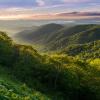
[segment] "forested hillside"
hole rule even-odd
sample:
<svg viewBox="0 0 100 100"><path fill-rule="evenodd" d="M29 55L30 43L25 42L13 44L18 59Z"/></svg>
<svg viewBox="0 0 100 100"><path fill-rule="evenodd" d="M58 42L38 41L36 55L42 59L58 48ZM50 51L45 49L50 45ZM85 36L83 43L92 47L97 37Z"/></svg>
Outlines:
<svg viewBox="0 0 100 100"><path fill-rule="evenodd" d="M100 58L100 40L96 40L98 41L89 42L91 43L81 44L77 44L69 46L65 48L63 48L65 49L60 52L67 54L71 56L79 56L83 59L85 59L92 58L90 59L96 58Z"/></svg>
<svg viewBox="0 0 100 100"><path fill-rule="evenodd" d="M100 40L100 25L91 24L89 25L80 25L72 26L68 27L63 25L57 24L49 24L45 25L39 27L41 28L37 28L34 32L34 29L32 33L32 30L27 32L27 36L25 32L25 35L24 32L17 33L15 37L18 37L16 38L22 41L23 39L24 43L26 41L31 44L31 45L35 43L36 44L41 45L39 46L43 45L44 52L45 51L56 50L64 48L67 46L75 44L81 44L88 43L93 41Z"/></svg>
<svg viewBox="0 0 100 100"><path fill-rule="evenodd" d="M5 34L7 33L0 32L0 99L3 100L83 100L81 99L88 100L100 100L100 55L99 50L100 52L99 30L98 26L93 27L88 33L92 33L89 36L91 37L86 39L90 41L88 41L84 44L78 44L71 47L70 46L63 48L60 52L54 53L56 52L42 54L30 46L22 45L14 43L11 38L10 38ZM87 31L79 33L77 33L82 35L78 35L79 37L83 36L86 37L83 34L87 33ZM95 53L95 57L92 56L93 51ZM88 54L86 55L88 56L84 56L84 53ZM90 42L92 38L94 40L91 42ZM76 36L78 34L74 34L76 38ZM93 42L95 39L97 41ZM89 54L90 50L91 48L91 54L90 52ZM82 59L82 54L84 59ZM96 37L95 35L94 33L96 33ZM91 43L86 43L89 42Z"/></svg>
<svg viewBox="0 0 100 100"><path fill-rule="evenodd" d="M51 45L47 47L51 50L52 50L64 48L67 46L75 44L81 44L88 43L93 41L100 40L100 26L98 25L85 25L81 26L73 27L75 28L74 31L72 27L71 29L69 30L73 32L69 32L67 31L64 35L62 36L55 37L57 38L52 41L50 42L49 43L48 45ZM79 30L80 27L80 31L76 31ZM67 32L69 33L67 36ZM60 34L61 35L63 32ZM84 28L81 28L82 27Z"/></svg>
<svg viewBox="0 0 100 100"><path fill-rule="evenodd" d="M42 25L36 28L37 29L26 30L16 34L15 37L16 38L20 40L26 41L30 43L33 43L44 44L47 38L51 36L49 35L54 35L52 34L59 30L63 28L65 26L63 26L59 24L55 24L54 23L50 24Z"/></svg>

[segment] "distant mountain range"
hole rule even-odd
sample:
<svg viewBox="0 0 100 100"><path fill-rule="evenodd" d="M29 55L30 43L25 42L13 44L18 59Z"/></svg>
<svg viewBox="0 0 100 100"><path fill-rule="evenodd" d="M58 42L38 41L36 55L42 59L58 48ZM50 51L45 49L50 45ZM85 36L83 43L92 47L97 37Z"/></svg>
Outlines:
<svg viewBox="0 0 100 100"><path fill-rule="evenodd" d="M63 25L57 24L51 23L53 24L49 24L43 25L34 29L30 30L26 30L16 34L15 37L20 40L23 41L27 41L27 42L32 44L35 43L33 44L45 45L45 50L49 49L50 50L55 50L59 49L64 48L67 46L75 44L82 44L87 43L98 40L100 39L100 25L96 25L92 24L88 25L79 25L68 27Z"/></svg>
<svg viewBox="0 0 100 100"><path fill-rule="evenodd" d="M64 26L59 24L55 24L51 23L53 24L48 24L37 27L33 29L33 28L30 30L25 30L16 34L15 37L21 40L31 42L29 43L34 43L32 42L41 44L45 43L45 42L48 37L49 36L53 33L54 33L63 28Z"/></svg>

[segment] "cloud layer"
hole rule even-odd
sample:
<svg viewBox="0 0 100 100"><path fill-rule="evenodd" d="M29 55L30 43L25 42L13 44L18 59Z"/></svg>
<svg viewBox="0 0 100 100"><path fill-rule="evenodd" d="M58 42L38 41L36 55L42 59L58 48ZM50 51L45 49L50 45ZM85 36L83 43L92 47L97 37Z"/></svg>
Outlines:
<svg viewBox="0 0 100 100"><path fill-rule="evenodd" d="M90 17L98 17L100 16L99 11L100 13L100 1L98 0L0 0L0 19L30 19L50 19L63 18L61 19L65 18L67 19L71 18L75 18L77 16L80 18L87 17L85 18Z"/></svg>
<svg viewBox="0 0 100 100"><path fill-rule="evenodd" d="M35 20L42 19L65 19L69 20L74 19L83 19L96 18L100 18L100 12L66 12L52 13L41 13L35 12L38 10L34 11L32 10L34 9L26 8L28 9L22 8L8 8L10 9L7 8L5 9L1 9L0 16L0 20L6 20L21 19L31 19Z"/></svg>

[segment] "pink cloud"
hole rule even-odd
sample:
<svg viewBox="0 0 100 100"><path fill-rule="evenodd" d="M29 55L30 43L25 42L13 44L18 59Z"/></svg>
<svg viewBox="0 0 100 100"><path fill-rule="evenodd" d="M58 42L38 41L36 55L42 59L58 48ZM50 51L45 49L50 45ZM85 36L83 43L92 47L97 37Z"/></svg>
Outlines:
<svg viewBox="0 0 100 100"><path fill-rule="evenodd" d="M34 11L33 10L32 8L26 8L28 9L22 8L13 8L1 9L0 14L0 19L4 20L8 19L12 20L13 19L37 19L35 20L42 19L77 19L92 18L96 17L100 18L100 13L99 9L100 7L96 7L95 10L93 10L94 8L89 11L90 10L86 10L90 8L86 8L82 11L73 12L71 11L67 11L63 12L61 11L57 13L58 12L51 12L45 13L41 12L43 13Z"/></svg>

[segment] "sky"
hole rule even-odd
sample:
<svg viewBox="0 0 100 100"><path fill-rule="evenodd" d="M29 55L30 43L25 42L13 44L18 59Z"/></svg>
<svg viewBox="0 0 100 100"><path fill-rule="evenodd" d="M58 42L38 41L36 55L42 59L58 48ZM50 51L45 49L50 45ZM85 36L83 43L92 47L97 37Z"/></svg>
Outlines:
<svg viewBox="0 0 100 100"><path fill-rule="evenodd" d="M100 0L0 0L0 20L10 20L27 19L32 19L36 20L45 19L65 19L69 20L74 19L87 19L96 18L100 18Z"/></svg>

